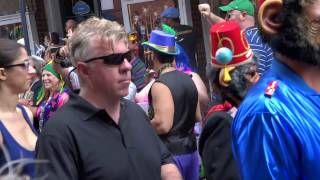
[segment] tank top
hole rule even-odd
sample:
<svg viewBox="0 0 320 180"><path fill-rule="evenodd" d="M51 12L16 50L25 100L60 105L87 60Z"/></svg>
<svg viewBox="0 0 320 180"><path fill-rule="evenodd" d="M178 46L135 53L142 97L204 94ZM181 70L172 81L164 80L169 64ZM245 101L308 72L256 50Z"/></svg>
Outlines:
<svg viewBox="0 0 320 180"><path fill-rule="evenodd" d="M16 160L23 158L34 159L35 157L34 151L27 150L18 143L6 128L2 122L1 120L0 123L0 130L3 137L3 143L9 154L10 158L10 160L6 160L2 149L0 151L0 167L1 167L7 163L7 161L11 161ZM21 110L24 118L32 130L35 135L37 135L37 133L33 126L25 109L20 105L16 106ZM27 175L29 175L32 179L34 176L34 164L26 164L23 169L22 174Z"/></svg>
<svg viewBox="0 0 320 180"><path fill-rule="evenodd" d="M182 72L175 70L161 75L155 82L160 82L168 87L172 95L174 104L174 112L173 125L169 133L159 136L163 142L169 150L173 155L178 155L191 153L196 150L196 139L193 130L195 124L197 101L198 103L198 93L195 85L193 81L190 76ZM149 97L150 107L152 104L152 100L151 93L149 93Z"/></svg>

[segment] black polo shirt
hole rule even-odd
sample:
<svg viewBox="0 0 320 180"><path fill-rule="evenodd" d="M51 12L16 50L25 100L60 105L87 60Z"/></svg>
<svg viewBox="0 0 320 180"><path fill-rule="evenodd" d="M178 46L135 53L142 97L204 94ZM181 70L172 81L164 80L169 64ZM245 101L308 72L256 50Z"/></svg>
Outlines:
<svg viewBox="0 0 320 180"><path fill-rule="evenodd" d="M171 155L166 148L161 142L152 128L144 111L138 105L124 99L121 103L121 108L119 125L115 124L106 111L96 108L79 96L72 94L68 103L56 112L48 122L39 137L36 149L36 155L38 159L49 159L49 164L39 164L36 169L38 178L47 175L47 179L62 180L95 179L107 180L111 179L124 180L154 180L161 179L160 173L161 165L173 162Z"/></svg>

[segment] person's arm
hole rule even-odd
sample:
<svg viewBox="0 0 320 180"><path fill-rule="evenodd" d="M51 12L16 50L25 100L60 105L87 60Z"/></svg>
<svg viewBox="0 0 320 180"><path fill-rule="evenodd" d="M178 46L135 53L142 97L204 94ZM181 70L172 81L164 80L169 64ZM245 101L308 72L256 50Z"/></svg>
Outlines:
<svg viewBox="0 0 320 180"><path fill-rule="evenodd" d="M158 134L164 134L168 133L171 129L173 125L174 108L174 104L172 96L170 91L168 87L161 83L157 82L155 82L151 88L152 102L152 104L154 112L154 117L151 121L151 124Z"/></svg>
<svg viewBox="0 0 320 180"><path fill-rule="evenodd" d="M138 103L145 101L145 99L147 99L149 91L155 80L156 79L154 79L150 81L140 92L136 93L135 98L135 102Z"/></svg>
<svg viewBox="0 0 320 180"><path fill-rule="evenodd" d="M292 128L288 121L290 121L288 117L284 117L277 113L263 112L258 112L250 116L242 117L244 116L238 113L232 126L232 144L234 157L241 172L242 179L250 180L261 179L298 179L300 174L300 163L301 159L298 141L297 142L296 132Z"/></svg>
<svg viewBox="0 0 320 180"><path fill-rule="evenodd" d="M200 77L197 73L192 72L192 79L196 87L198 92L198 96L197 115L197 120L201 120L201 118L205 113L207 110L209 101L209 97L207 91L207 89L204 83ZM200 118L199 116L200 114Z"/></svg>
<svg viewBox="0 0 320 180"><path fill-rule="evenodd" d="M226 21L222 18L218 16L211 12L210 5L205 3L204 4L200 4L199 3L198 8L202 16L206 18L209 24L212 25L218 23Z"/></svg>
<svg viewBox="0 0 320 180"><path fill-rule="evenodd" d="M78 156L74 154L75 150L71 148L70 144L60 138L50 135L45 135L43 131L38 140L36 147L36 158L40 160L47 160L50 162L46 164L36 164L36 177L47 177L44 179L51 180L60 180L64 179L73 180L77 180L81 178L77 176L79 174L76 163L76 159L73 159Z"/></svg>
<svg viewBox="0 0 320 180"><path fill-rule="evenodd" d="M164 180L182 180L182 177L176 165L174 164L166 164L161 166L161 179Z"/></svg>
<svg viewBox="0 0 320 180"><path fill-rule="evenodd" d="M197 122L201 122L202 120L202 114L201 113L199 100L198 99L196 110L196 117L195 118Z"/></svg>
<svg viewBox="0 0 320 180"><path fill-rule="evenodd" d="M202 159L202 164L204 168L206 178L211 179L227 179L240 180L240 175L237 168L235 160L233 159L231 143L231 123L233 119L228 112L222 111L217 111L209 114L206 120L206 123L203 128L201 134L198 147L199 153Z"/></svg>
<svg viewBox="0 0 320 180"><path fill-rule="evenodd" d="M161 179L164 180L182 180L182 177L179 170L174 162L173 158L171 154L167 148L160 139L159 136L156 135L157 140L159 145L161 156Z"/></svg>

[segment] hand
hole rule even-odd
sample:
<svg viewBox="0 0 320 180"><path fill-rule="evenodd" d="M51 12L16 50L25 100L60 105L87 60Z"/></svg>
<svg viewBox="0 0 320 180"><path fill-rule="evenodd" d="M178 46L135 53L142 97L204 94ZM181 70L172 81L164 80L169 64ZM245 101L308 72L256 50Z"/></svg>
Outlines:
<svg viewBox="0 0 320 180"><path fill-rule="evenodd" d="M32 99L28 100L30 99L19 99L18 103L19 101L19 104L21 104L25 106L32 106L33 104Z"/></svg>
<svg viewBox="0 0 320 180"><path fill-rule="evenodd" d="M69 55L68 47L66 46L64 46L60 48L59 53L60 55L64 57L68 57Z"/></svg>
<svg viewBox="0 0 320 180"><path fill-rule="evenodd" d="M205 3L203 4L199 4L198 7L199 11L201 14L202 15L205 17L208 17L210 14L210 5Z"/></svg>
<svg viewBox="0 0 320 180"><path fill-rule="evenodd" d="M67 35L66 35L68 39L72 36L73 32L71 28L67 31Z"/></svg>

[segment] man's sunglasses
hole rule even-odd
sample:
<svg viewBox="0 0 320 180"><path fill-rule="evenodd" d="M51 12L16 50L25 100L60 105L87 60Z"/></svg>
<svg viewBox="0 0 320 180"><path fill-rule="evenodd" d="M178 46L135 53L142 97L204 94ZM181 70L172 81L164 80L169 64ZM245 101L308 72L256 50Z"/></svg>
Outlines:
<svg viewBox="0 0 320 180"><path fill-rule="evenodd" d="M241 14L242 13L227 13L225 17L225 19L229 19L233 16L237 16Z"/></svg>
<svg viewBox="0 0 320 180"><path fill-rule="evenodd" d="M83 61L83 62L87 63L97 60L103 60L104 63L110 65L119 65L123 63L126 58L129 63L132 60L131 51L129 51L125 53L119 53L113 54L106 56L97 57L93 58Z"/></svg>
<svg viewBox="0 0 320 180"><path fill-rule="evenodd" d="M9 69L7 68L18 67L19 66L24 68L28 70L30 64L29 59L27 59L22 62L24 63L15 64L13 64L9 65L3 67L7 69Z"/></svg>

